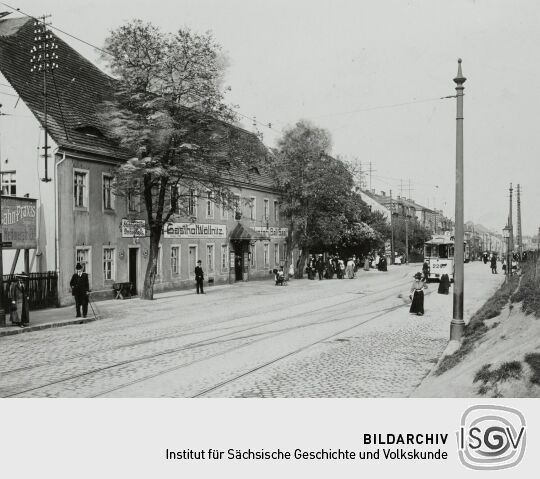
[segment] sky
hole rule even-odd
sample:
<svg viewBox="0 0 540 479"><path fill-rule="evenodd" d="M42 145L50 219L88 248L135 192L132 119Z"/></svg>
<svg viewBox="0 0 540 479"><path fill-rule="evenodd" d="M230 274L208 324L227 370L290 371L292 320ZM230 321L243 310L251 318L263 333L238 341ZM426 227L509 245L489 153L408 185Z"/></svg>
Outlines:
<svg viewBox="0 0 540 479"><path fill-rule="evenodd" d="M536 0L370 0L275 0L271 1L251 0L70 0L11 0L6 3L32 15L51 14L52 24L100 48L109 31L136 17L152 22L168 32L187 27L200 32L211 30L230 60L225 83L233 88L226 99L237 106L245 127L251 130L254 116L265 143L272 147L284 129L305 118L331 132L334 153L368 170L371 161L372 174L365 177L367 188L409 197L426 206L440 208L450 217L454 216L456 133L456 99L440 99L454 94L458 58L463 58L462 69L466 79L464 107L465 220L480 223L500 233L508 218L509 186L520 184L523 234L536 234L540 225L540 136L538 116L540 109L540 3ZM88 58L99 63L97 50L68 37L57 34ZM0 4L0 11L10 9ZM514 195L514 225L516 200Z"/></svg>

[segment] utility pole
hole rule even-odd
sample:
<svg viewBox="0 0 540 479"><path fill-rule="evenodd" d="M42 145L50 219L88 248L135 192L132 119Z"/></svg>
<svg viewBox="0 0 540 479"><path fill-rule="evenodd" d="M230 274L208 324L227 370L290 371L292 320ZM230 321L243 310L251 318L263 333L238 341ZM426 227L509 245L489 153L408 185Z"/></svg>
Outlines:
<svg viewBox="0 0 540 479"><path fill-rule="evenodd" d="M405 216L405 240L406 250L405 259L405 263L408 263L409 251L409 230L408 232L409 226L409 221L410 215Z"/></svg>
<svg viewBox="0 0 540 479"><path fill-rule="evenodd" d="M52 180L48 175L48 163L50 146L48 144L48 104L47 79L48 73L52 73L58 66L57 60L59 58L56 52L58 47L48 27L51 23L46 20L52 15L44 15L34 21L34 45L31 50L32 56L30 62L32 65L30 72L43 75L44 120L43 122L44 130L44 147L43 145L44 154L42 155L45 160L45 174L41 181L48 182Z"/></svg>
<svg viewBox="0 0 540 479"><path fill-rule="evenodd" d="M395 257L394 250L394 244L395 240L394 235L394 205L392 197L392 190L390 190L390 197L391 201L390 205L391 227L391 253L390 264L393 265L394 263L394 255Z"/></svg>
<svg viewBox="0 0 540 479"><path fill-rule="evenodd" d="M462 60L458 58L458 72L454 80L456 84L456 100L457 105L456 118L456 178L455 201L455 234L454 277L453 304L453 318L451 322L450 335L450 340L461 340L464 331L465 325L463 318L464 286L464 193L463 144L463 103L464 87L463 85L466 80L463 76L461 66Z"/></svg>
<svg viewBox="0 0 540 479"><path fill-rule="evenodd" d="M369 185L370 193L372 190L372 173L377 171L372 168L372 163L370 160L369 165Z"/></svg>
<svg viewBox="0 0 540 479"><path fill-rule="evenodd" d="M508 232L507 255L507 277L509 278L512 274L512 268L513 246L513 233L512 212L512 208L513 190L512 183L510 183L509 194L509 204L508 227Z"/></svg>
<svg viewBox="0 0 540 479"><path fill-rule="evenodd" d="M2 212L2 192L0 186L0 327L6 326L6 318L4 306L4 300L5 296L4 294L3 271L3 235ZM1 160L0 162L0 180L1 178ZM0 112L0 118L2 115L1 110ZM2 107L0 103L0 111Z"/></svg>
<svg viewBox="0 0 540 479"><path fill-rule="evenodd" d="M517 187L517 237L518 247L519 261L521 261L523 252L522 236L521 219L521 212L520 189L520 184L518 184Z"/></svg>

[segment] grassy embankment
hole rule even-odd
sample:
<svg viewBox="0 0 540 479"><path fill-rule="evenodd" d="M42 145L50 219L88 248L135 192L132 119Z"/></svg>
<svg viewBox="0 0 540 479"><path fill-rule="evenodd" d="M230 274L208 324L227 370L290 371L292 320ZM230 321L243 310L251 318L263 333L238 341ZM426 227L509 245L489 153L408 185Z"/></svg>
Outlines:
<svg viewBox="0 0 540 479"><path fill-rule="evenodd" d="M499 323L491 321L490 327L485 324L486 320L496 318L507 305L512 309L516 304L521 303L521 309L527 315L534 315L536 319L540 318L540 268L538 263L528 262L523 265L521 275L513 276L502 285L496 292L472 317L465 329L464 338L460 348L454 353L443 358L435 372L436 375L440 375L457 365L472 351L489 329L498 327ZM500 383L513 379L520 379L524 371L523 362L528 365L532 373L529 379L532 384L540 385L540 353L530 352L523 357L523 361L513 361L505 362L494 368L491 364L486 364L475 374L474 383L479 383L478 394L498 396Z"/></svg>

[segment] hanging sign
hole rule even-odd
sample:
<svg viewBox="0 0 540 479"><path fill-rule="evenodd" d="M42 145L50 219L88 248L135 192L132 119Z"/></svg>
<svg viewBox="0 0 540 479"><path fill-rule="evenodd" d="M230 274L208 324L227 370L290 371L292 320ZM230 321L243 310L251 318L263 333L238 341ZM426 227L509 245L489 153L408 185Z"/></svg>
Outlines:
<svg viewBox="0 0 540 479"><path fill-rule="evenodd" d="M121 236L125 238L146 237L146 224L145 220L127 219L121 219Z"/></svg>
<svg viewBox="0 0 540 479"><path fill-rule="evenodd" d="M35 199L14 197L2 196L1 202L2 239L4 248L25 249L37 249L37 202Z"/></svg>
<svg viewBox="0 0 540 479"><path fill-rule="evenodd" d="M268 227L269 228L264 227L261 227L255 226L251 228L256 232L264 234L270 237L271 238L286 238L288 233L288 228Z"/></svg>

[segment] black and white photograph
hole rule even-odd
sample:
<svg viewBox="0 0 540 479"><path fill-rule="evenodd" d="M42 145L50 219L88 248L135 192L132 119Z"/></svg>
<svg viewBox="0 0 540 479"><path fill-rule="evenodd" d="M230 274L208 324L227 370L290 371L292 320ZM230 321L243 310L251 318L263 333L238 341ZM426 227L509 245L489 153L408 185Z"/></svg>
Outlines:
<svg viewBox="0 0 540 479"><path fill-rule="evenodd" d="M383 473L398 477L453 477L466 470L511 469L512 477L531 477L535 430L539 425L534 400L540 398L540 65L540 4L533 0L156 0L0 0L0 409L6 477L305 477L356 477Z"/></svg>
<svg viewBox="0 0 540 479"><path fill-rule="evenodd" d="M0 396L7 398L182 397L247 398L540 397L540 279L538 266L540 182L538 119L540 69L535 59L540 41L540 8L535 1L325 2L169 1L51 2L0 3L0 155L1 181Z"/></svg>

